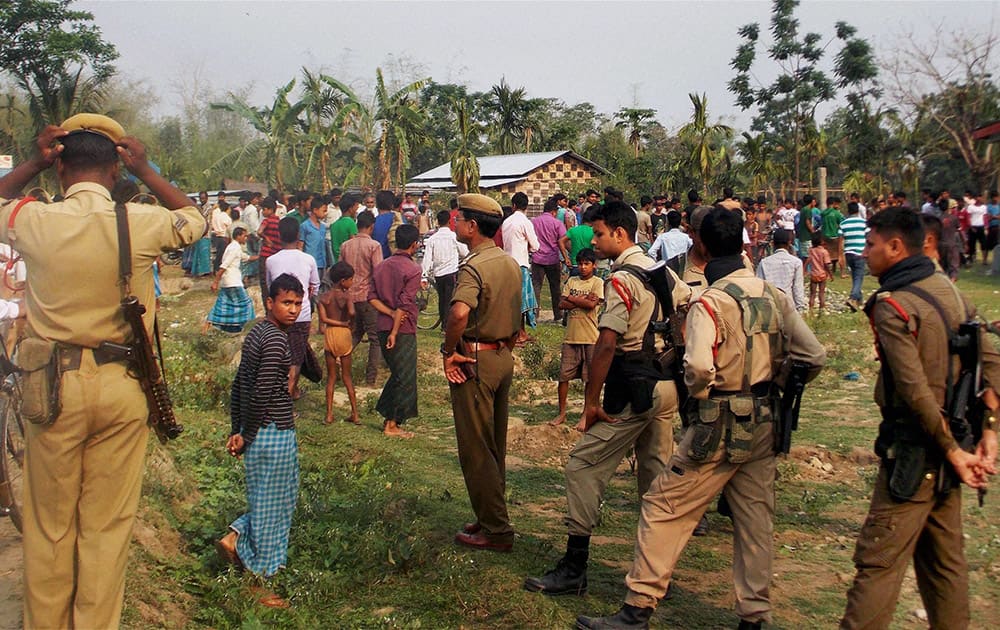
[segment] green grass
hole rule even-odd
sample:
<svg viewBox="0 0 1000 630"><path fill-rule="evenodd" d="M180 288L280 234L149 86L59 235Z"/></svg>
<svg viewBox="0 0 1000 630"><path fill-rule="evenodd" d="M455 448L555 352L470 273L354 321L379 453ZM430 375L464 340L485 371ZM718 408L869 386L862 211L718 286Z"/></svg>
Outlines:
<svg viewBox="0 0 1000 630"><path fill-rule="evenodd" d="M518 352L511 415L523 420L532 442L513 442L509 452L508 501L518 535L512 555L461 550L452 543L453 533L472 516L458 463L448 393L439 366L440 331L420 331L420 417L409 423L418 436L409 442L383 439L371 389L358 391L364 426L323 425L324 403L321 387L309 384L297 423L302 471L299 501L292 528L287 570L281 571L272 586L292 600L291 610L273 611L256 606L247 593L254 579L222 568L211 545L245 506L242 465L225 454L223 445L229 429L227 403L238 340L222 334L198 335L196 326L212 302L206 286L199 284L182 295L165 299L161 318L168 331L166 350L171 389L186 433L165 448L155 444L145 479L140 528L154 532L133 547L126 596L126 627L300 628L352 627L377 628L570 628L577 614L611 613L619 606L631 557L638 511L634 478L624 465L608 487L592 554L589 596L550 599L521 590L524 576L542 574L561 556L565 543L565 481L562 468L573 433L544 426L556 413L555 369L563 328L543 323L534 333L538 343ZM830 356L828 368L807 390L794 456L779 462L773 595L777 628L834 627L844 607L854 541L865 513L875 467L847 460L855 449L871 449L879 417L870 396L876 373L867 321L862 315L843 313L809 319ZM690 541L676 571L677 596L658 607L653 627L712 628L736 626L731 581L732 528L728 520L710 511L711 535ZM965 523L976 628L1000 625L1000 501L992 491L983 510L966 494ZM999 281L978 274L965 272L959 284L991 319L1000 319ZM904 586L894 628L921 628L912 611L921 606L911 578ZM817 453L836 467L831 474L808 467L806 453ZM362 344L353 357L354 382L363 382L366 349ZM573 385L568 425L575 424L582 391ZM860 381L844 380L847 372L860 372ZM343 418L347 406L337 404L336 417ZM563 436L547 444L541 436Z"/></svg>

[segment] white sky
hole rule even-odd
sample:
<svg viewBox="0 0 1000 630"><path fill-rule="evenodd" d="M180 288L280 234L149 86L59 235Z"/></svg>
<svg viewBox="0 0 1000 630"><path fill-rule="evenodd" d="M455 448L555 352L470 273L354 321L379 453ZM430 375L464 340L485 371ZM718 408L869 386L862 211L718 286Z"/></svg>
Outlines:
<svg viewBox="0 0 1000 630"><path fill-rule="evenodd" d="M524 86L529 97L557 97L570 104L588 100L607 115L626 105L656 108L660 122L672 130L690 116L689 92L707 92L710 116L745 127L750 115L740 112L724 86L734 73L728 65L740 41L735 31L745 23L758 21L766 34L770 13L769 1L637 2L536 1L532 2L335 2L88 0L73 5L92 12L104 35L121 53L116 67L128 78L147 80L159 97L156 114L177 113L182 103L176 87L196 79L215 96L248 88L251 104L271 103L276 88L301 75L300 68L321 69L368 95L377 65L388 75L410 80L430 75L435 81L467 84L471 90L486 91L504 75L511 86ZM947 32L986 33L997 26L1000 0L866 1L804 0L797 13L802 28L832 39L835 21L845 20L874 42L881 53L909 34L928 40L939 26Z"/></svg>

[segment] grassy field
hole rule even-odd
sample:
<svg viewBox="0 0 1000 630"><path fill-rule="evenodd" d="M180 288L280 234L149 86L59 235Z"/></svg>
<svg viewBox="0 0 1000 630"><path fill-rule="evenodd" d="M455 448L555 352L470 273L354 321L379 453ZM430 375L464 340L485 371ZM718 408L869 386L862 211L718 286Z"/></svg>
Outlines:
<svg viewBox="0 0 1000 630"><path fill-rule="evenodd" d="M169 292L161 311L171 388L186 430L181 439L165 447L152 445L126 593L125 624L130 627L200 627L569 628L578 613L607 613L618 608L631 558L638 508L634 478L624 464L609 487L591 553L589 596L552 599L522 591L523 577L543 573L560 557L565 543L563 463L577 435L571 428L546 426L556 412L556 374L562 327L544 323L536 333L539 343L518 353L509 444L508 500L517 535L513 554L492 554L456 548L451 536L472 515L458 464L447 388L440 369L438 331L420 331L419 418L408 423L417 438L406 441L384 439L374 406L379 390L358 388L363 425L323 425L323 392L313 385L299 405L298 432L302 472L299 502L292 529L288 568L276 578L275 589L292 599L290 610L274 611L257 606L247 592L254 580L221 567L211 545L245 506L242 464L224 454L229 424L226 401L241 339L217 333L198 335L198 324L214 300L204 280L189 287L168 267L165 283ZM774 580L775 628L834 627L842 611L853 569L850 558L877 468L871 450L878 421L870 394L877 369L868 324L860 314L838 313L809 319L829 354L828 368L808 389L792 455L779 463ZM677 596L658 607L653 627L715 628L736 626L731 583L731 523L711 510L711 535L691 541L676 571ZM1000 493L990 492L985 509L975 506L973 492L965 495L966 554L970 562L974 628L1000 627ZM1000 281L980 275L978 268L963 275L960 284L991 319L1000 319ZM911 573L899 601L895 628L925 628L916 613L921 607ZM364 344L355 352L355 382L363 382ZM579 409L583 391L575 383L570 392L570 409ZM835 281L831 301L843 302L846 280ZM338 391L337 419L348 411L342 386Z"/></svg>

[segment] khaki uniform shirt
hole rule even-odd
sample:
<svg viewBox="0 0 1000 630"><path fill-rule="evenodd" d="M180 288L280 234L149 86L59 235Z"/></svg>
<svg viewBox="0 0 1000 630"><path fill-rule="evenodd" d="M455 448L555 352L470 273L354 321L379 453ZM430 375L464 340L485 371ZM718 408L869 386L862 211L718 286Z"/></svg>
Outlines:
<svg viewBox="0 0 1000 630"><path fill-rule="evenodd" d="M623 352L641 351L643 338L656 304L656 295L645 288L641 280L629 272L619 270L624 265L633 265L646 269L655 263L637 246L632 246L620 254L612 266L612 273L605 283L605 308L599 319L598 328L614 330L618 335L616 350ZM673 298L675 309L687 304L691 295L691 287L679 279L670 268L666 269L674 279ZM663 338L659 335L655 335L655 348L658 352L663 349Z"/></svg>
<svg viewBox="0 0 1000 630"><path fill-rule="evenodd" d="M712 389L723 391L740 391L742 387L746 349L746 336L743 331L741 308L734 299L720 289L708 288L690 307L685 328L685 382L692 396L703 399L708 397ZM774 293L782 316L784 343L791 358L820 368L825 362L825 349L797 312L791 298L775 288ZM768 334L760 333L754 336L750 377L750 385L774 380L776 368L785 357L772 357ZM755 277L751 271L742 268L724 277L738 286L750 297L761 297L765 294L764 281ZM717 355L713 356L713 347L717 348ZM713 320L709 307L715 316Z"/></svg>
<svg viewBox="0 0 1000 630"><path fill-rule="evenodd" d="M507 341L520 329L521 309L521 271L519 265L490 239L476 246L464 260L459 269L452 301L465 303L472 309L463 337L484 342Z"/></svg>
<svg viewBox="0 0 1000 630"><path fill-rule="evenodd" d="M894 381L896 397L912 411L914 420L944 453L956 445L953 437L944 431L941 410L944 406L949 355L947 344L948 335L940 316L931 304L909 292L898 291L891 293L879 293L871 313L872 321ZM948 278L939 272L913 283L936 298L949 318L949 330L955 330L968 314L975 315L975 307L961 296ZM984 380L996 390L1000 386L1000 356L984 330L980 340ZM881 370L875 387L875 402L881 407L888 405ZM909 323L885 300L891 296L910 316ZM959 373L960 363L957 357L951 357L953 378Z"/></svg>
<svg viewBox="0 0 1000 630"><path fill-rule="evenodd" d="M97 183L82 182L69 187L63 201L50 204L35 202L25 204L17 213L13 230L9 230L9 218L18 201L0 200L0 242L10 243L21 255L27 267L26 307L28 328L33 335L45 339L94 348L104 341L124 343L129 331L120 309L121 291L119 284L118 240L114 204L107 189ZM132 291L147 309L144 318L147 329L151 331L155 310L152 264L159 254L191 244L205 233L206 221L196 207L186 207L173 212L155 205L128 203L132 258Z"/></svg>

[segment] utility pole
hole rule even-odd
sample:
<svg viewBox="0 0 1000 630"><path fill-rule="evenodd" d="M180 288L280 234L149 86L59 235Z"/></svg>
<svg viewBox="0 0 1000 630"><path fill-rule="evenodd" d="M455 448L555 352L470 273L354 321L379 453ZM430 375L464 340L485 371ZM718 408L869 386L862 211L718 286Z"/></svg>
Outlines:
<svg viewBox="0 0 1000 630"><path fill-rule="evenodd" d="M817 200L818 204L818 207L826 208L827 190L827 171L826 167L818 167L819 192L819 196Z"/></svg>

